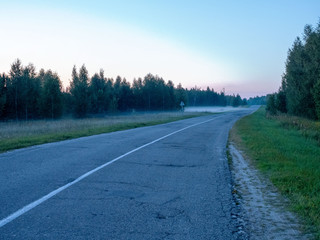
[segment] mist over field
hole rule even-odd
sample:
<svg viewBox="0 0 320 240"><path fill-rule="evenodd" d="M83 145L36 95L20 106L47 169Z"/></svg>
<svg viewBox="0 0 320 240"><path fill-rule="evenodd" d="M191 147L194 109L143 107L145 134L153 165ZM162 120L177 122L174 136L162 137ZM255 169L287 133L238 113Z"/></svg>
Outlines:
<svg viewBox="0 0 320 240"><path fill-rule="evenodd" d="M247 108L243 107L234 107L226 106L228 107L215 106L217 107L211 106L202 106L200 107L185 107L185 112L206 112L217 113L233 111L247 110Z"/></svg>

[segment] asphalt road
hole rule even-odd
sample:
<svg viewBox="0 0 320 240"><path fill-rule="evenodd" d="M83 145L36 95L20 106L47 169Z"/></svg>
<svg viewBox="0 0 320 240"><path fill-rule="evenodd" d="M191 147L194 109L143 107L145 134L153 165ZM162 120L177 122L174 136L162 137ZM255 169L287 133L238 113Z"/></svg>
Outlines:
<svg viewBox="0 0 320 240"><path fill-rule="evenodd" d="M37 146L0 154L0 239L235 239L236 223L231 214L233 206L231 190L231 177L226 157L226 146L229 130L237 119L255 110L251 108L244 111L232 112L190 119L167 124L87 137Z"/></svg>

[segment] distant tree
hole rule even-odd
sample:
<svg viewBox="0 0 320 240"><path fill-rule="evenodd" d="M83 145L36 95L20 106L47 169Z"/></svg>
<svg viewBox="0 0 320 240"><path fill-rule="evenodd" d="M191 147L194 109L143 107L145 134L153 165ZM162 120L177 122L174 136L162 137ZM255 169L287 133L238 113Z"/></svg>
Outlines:
<svg viewBox="0 0 320 240"><path fill-rule="evenodd" d="M286 113L287 112L286 95L285 91L281 89L280 89L278 93L275 96L275 105L276 109L283 113Z"/></svg>
<svg viewBox="0 0 320 240"><path fill-rule="evenodd" d="M317 118L320 119L320 77L319 77L315 85L313 90L313 94L315 102L315 106L316 114Z"/></svg>
<svg viewBox="0 0 320 240"><path fill-rule="evenodd" d="M243 104L241 97L239 95L239 99L233 100L237 97L235 96L225 95L224 91L220 92L221 93L216 92L208 87L204 90L195 86L195 87L185 91L187 97L187 101L190 106L223 106L235 104L235 105L239 104L238 106Z"/></svg>
<svg viewBox="0 0 320 240"><path fill-rule="evenodd" d="M306 114L306 102L309 95L310 90L306 88L305 82L304 82L307 77L306 69L304 68L306 55L305 52L304 47L300 39L301 38L297 38L294 43L292 49L289 50L286 65L286 72L284 76L284 79L286 86L287 109L290 114L303 116L307 117Z"/></svg>
<svg viewBox="0 0 320 240"><path fill-rule="evenodd" d="M270 114L275 115L277 112L277 110L275 102L275 94L271 94L267 96L267 105L266 109Z"/></svg>
<svg viewBox="0 0 320 240"><path fill-rule="evenodd" d="M320 60L320 21L315 31L310 25L306 25L304 31L304 43L298 37L289 51L286 64L286 70L284 75L284 79L282 83L282 90L286 98L287 111L290 114L306 117L314 119L317 118L317 94L316 92L317 82L320 77L320 68L319 64Z"/></svg>
<svg viewBox="0 0 320 240"><path fill-rule="evenodd" d="M23 108L23 101L22 97L23 93L23 85L22 80L23 68L20 60L18 58L11 66L10 72L9 75L10 77L8 82L7 83L7 106L8 114L10 118L14 118L17 120L21 117Z"/></svg>
<svg viewBox="0 0 320 240"><path fill-rule="evenodd" d="M203 104L210 106L214 106L218 105L219 101L219 97L218 93L215 92L214 89L210 89L208 86L205 93L205 103Z"/></svg>
<svg viewBox="0 0 320 240"><path fill-rule="evenodd" d="M186 90L182 87L181 83L179 83L175 91L175 106L178 110L180 107L180 103L183 102L184 102L185 106L187 103L187 97ZM193 101L194 99L194 104L195 104L196 100L196 93L194 97ZM192 105L194 106L196 105L194 105Z"/></svg>
<svg viewBox="0 0 320 240"><path fill-rule="evenodd" d="M166 85L164 79L160 77L156 77L156 82L159 96L160 100L160 101L157 107L158 107L159 110L166 110L167 108L168 99L166 97L168 96L167 91Z"/></svg>
<svg viewBox="0 0 320 240"><path fill-rule="evenodd" d="M167 102L166 109L170 109L170 110L175 108L175 102L176 102L174 90L174 86L173 82L169 80L166 85L166 94L165 99L167 99ZM185 97L186 99L186 94Z"/></svg>
<svg viewBox="0 0 320 240"><path fill-rule="evenodd" d="M304 105L306 110L304 115L315 120L316 116L316 110L315 101L313 93L313 88L314 88L318 78L320 78L320 64L319 66L320 58L320 21L317 30L313 30L312 25L306 25L304 31L304 42L305 40L304 48L305 52L304 61L304 68L306 73L306 77L304 80L304 86L305 92Z"/></svg>
<svg viewBox="0 0 320 240"><path fill-rule="evenodd" d="M79 74L77 73L75 65L72 71L72 80L70 84L70 91L72 95L73 98L74 114L76 117L85 117L87 113L88 107L88 72L84 64L79 70Z"/></svg>
<svg viewBox="0 0 320 240"><path fill-rule="evenodd" d="M266 96L257 96L255 97L250 97L248 100L248 104L251 105L266 105Z"/></svg>
<svg viewBox="0 0 320 240"><path fill-rule="evenodd" d="M132 88L133 98L133 102L134 108L141 110L146 108L145 104L143 100L143 88L142 79L140 78L133 80Z"/></svg>
<svg viewBox="0 0 320 240"><path fill-rule="evenodd" d="M63 114L61 115L68 115L73 114L73 97L70 91L70 87L67 87L65 91L62 91L62 110Z"/></svg>
<svg viewBox="0 0 320 240"><path fill-rule="evenodd" d="M118 104L118 109L121 111L126 111L133 108L133 95L131 87L129 81L128 83L124 77L120 83L120 88Z"/></svg>
<svg viewBox="0 0 320 240"><path fill-rule="evenodd" d="M89 86L90 106L90 112L94 114L100 114L104 112L105 111L105 107L107 100L106 83L104 75L104 71L101 69L99 74L96 73L91 79L90 86Z"/></svg>
<svg viewBox="0 0 320 240"><path fill-rule="evenodd" d="M235 97L234 94L232 100L232 105L233 107L237 107L241 105L242 104L242 100L239 94L238 93Z"/></svg>
<svg viewBox="0 0 320 240"><path fill-rule="evenodd" d="M144 104L146 108L146 110L157 110L160 102L161 103L162 102L161 93L159 95L159 89L157 89L156 77L153 75L149 73L144 77L143 82L142 95Z"/></svg>
<svg viewBox="0 0 320 240"><path fill-rule="evenodd" d="M217 105L222 106L226 106L227 104L227 103L224 91L222 91L218 96L218 101Z"/></svg>
<svg viewBox="0 0 320 240"><path fill-rule="evenodd" d="M45 73L43 69L40 72L39 77L43 85L41 100L41 112L43 116L43 117L48 118L53 118L52 119L61 117L63 110L63 105L62 100L63 102L62 93L62 85L59 76L55 73L54 73L50 70L46 71Z"/></svg>
<svg viewBox="0 0 320 240"><path fill-rule="evenodd" d="M145 76L143 82L143 90L142 88L143 94L143 100L147 109L147 110L151 110L152 106L152 102L156 96L155 90L156 84L155 86L154 76L151 74L149 74Z"/></svg>
<svg viewBox="0 0 320 240"><path fill-rule="evenodd" d="M307 25L304 32L305 44L305 50L308 57L306 63L305 67L307 71L308 75L306 88L310 88L312 97L310 96L308 103L308 108L314 108L310 111L309 109L308 115L312 117L312 118L316 118L320 119L320 92L319 88L320 88L319 84L320 78L320 22L319 20L317 27L314 30L311 26Z"/></svg>
<svg viewBox="0 0 320 240"><path fill-rule="evenodd" d="M5 112L5 108L7 100L7 92L6 85L8 81L8 76L4 73L0 75L0 119L4 119L6 117Z"/></svg>
<svg viewBox="0 0 320 240"><path fill-rule="evenodd" d="M40 117L40 107L41 85L40 80L36 77L36 73L34 65L30 64L29 65L23 68L22 81L21 80L22 90L21 98L24 106L24 110L25 120L38 118Z"/></svg>
<svg viewBox="0 0 320 240"><path fill-rule="evenodd" d="M111 90L110 94L109 111L111 112L115 112L119 110L119 102L121 91L121 84L122 78L119 76L117 76L115 81L114 82L110 80L109 83L109 84L112 83L113 85L108 88Z"/></svg>
<svg viewBox="0 0 320 240"><path fill-rule="evenodd" d="M114 96L114 87L113 89L114 84L114 80L112 78L108 78L106 82L106 99L107 99L105 103L105 110L109 112L113 112L117 110L117 102L115 97Z"/></svg>
<svg viewBox="0 0 320 240"><path fill-rule="evenodd" d="M188 101L189 105L192 106L197 106L198 104L198 95L200 91L201 90L196 87L198 86L193 87L195 88L191 88L191 89L187 91ZM177 88L177 89L182 88L182 86L180 83ZM179 99L177 99L177 94L176 96L176 102L179 102Z"/></svg>
<svg viewBox="0 0 320 240"><path fill-rule="evenodd" d="M248 105L247 99L245 97L242 101L242 104L240 104L244 106Z"/></svg>

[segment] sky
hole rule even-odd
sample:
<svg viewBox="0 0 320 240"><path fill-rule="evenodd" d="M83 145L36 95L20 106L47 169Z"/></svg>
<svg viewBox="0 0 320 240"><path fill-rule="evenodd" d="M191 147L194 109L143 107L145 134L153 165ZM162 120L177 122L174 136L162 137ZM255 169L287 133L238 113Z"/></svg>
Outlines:
<svg viewBox="0 0 320 240"><path fill-rule="evenodd" d="M228 94L239 94L246 98L263 95L277 91L280 85L288 50L297 36L301 37L306 24L317 25L320 18L320 0L271 0L265 1L259 0L225 1L207 0L94 0L88 1L74 0L39 1L35 0L25 1L0 1L0 72L8 73L13 62L19 58L25 66L32 62L38 71L42 68L57 72L65 88L70 84L72 68L75 64L78 69L85 63L90 76L103 69L106 76L114 78L118 75L125 78L131 83L134 78L143 77L150 72L167 80L172 80L175 85L181 84L186 88L199 87L205 90L207 86L219 92L223 90Z"/></svg>

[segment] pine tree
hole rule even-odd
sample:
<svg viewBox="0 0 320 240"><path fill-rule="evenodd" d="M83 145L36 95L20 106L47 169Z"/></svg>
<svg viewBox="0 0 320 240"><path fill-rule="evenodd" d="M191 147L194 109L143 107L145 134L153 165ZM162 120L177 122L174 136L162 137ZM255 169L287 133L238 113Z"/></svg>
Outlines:
<svg viewBox="0 0 320 240"><path fill-rule="evenodd" d="M313 99L309 101L313 103L315 105L309 105L314 106L314 110L315 118L316 118L320 119L320 67L319 62L320 64L320 20L316 28L316 29L311 32L307 32L307 34L305 30L305 35L307 36L306 41L306 50L309 57L309 64L307 64L309 76L308 75L309 80L308 81L311 88L311 92Z"/></svg>
<svg viewBox="0 0 320 240"><path fill-rule="evenodd" d="M4 119L6 117L5 108L7 100L7 92L6 85L8 81L8 77L7 75L3 73L4 74L0 75L0 119Z"/></svg>
<svg viewBox="0 0 320 240"><path fill-rule="evenodd" d="M23 70L21 63L22 62L18 59L11 65L10 74L9 72L10 77L7 86L8 91L7 92L7 104L8 108L7 109L9 113L9 116L13 118L13 117L17 120L22 116L23 102L22 98L23 90L22 78Z"/></svg>
<svg viewBox="0 0 320 240"><path fill-rule="evenodd" d="M235 97L233 94L232 105L233 107L237 107L241 105L242 101L242 100L239 94L238 93Z"/></svg>
<svg viewBox="0 0 320 240"><path fill-rule="evenodd" d="M287 112L286 95L285 91L281 89L280 89L278 93L276 94L275 99L275 105L277 109L278 110L283 113L286 113Z"/></svg>
<svg viewBox="0 0 320 240"><path fill-rule="evenodd" d="M40 103L41 87L40 80L36 77L36 73L34 65L30 64L29 65L23 68L22 83L23 88L22 89L22 100L24 104L24 110L25 120L28 120L29 118L36 119L34 118L39 118L40 114Z"/></svg>
<svg viewBox="0 0 320 240"><path fill-rule="evenodd" d="M313 119L316 118L316 109L313 92L312 92L317 80L320 76L320 68L319 64L320 60L320 32L314 31L310 25L307 25L304 30L304 38L305 44L304 46L306 55L305 58L305 63L304 67L306 71L306 77L304 83L306 91L306 95L304 99L304 103L306 110L305 116Z"/></svg>
<svg viewBox="0 0 320 240"><path fill-rule="evenodd" d="M186 105L187 105L187 101L186 90L182 87L181 83L179 83L175 91L175 106L178 110L180 107L180 103L182 102ZM195 95L194 102L196 102L196 97ZM194 104L193 106L195 106Z"/></svg>
<svg viewBox="0 0 320 240"><path fill-rule="evenodd" d="M286 72L284 76L284 80L285 82L286 88L287 108L289 113L295 115L306 116L306 107L305 103L306 99L309 95L310 89L306 88L305 80L307 76L305 67L304 69L306 55L305 50L300 38L297 38L294 43L292 49L289 50L286 65Z"/></svg>
<svg viewBox="0 0 320 240"><path fill-rule="evenodd" d="M119 110L119 106L120 92L122 78L119 76L117 76L115 82L113 84L112 89L111 100L109 105L109 109L111 112L115 112Z"/></svg>
<svg viewBox="0 0 320 240"><path fill-rule="evenodd" d="M73 107L74 105L73 111L75 116L81 118L86 116L87 115L88 107L88 72L84 64L80 69L78 74L75 66L73 67L72 74L72 80L70 84L70 91L72 95L73 101Z"/></svg>
<svg viewBox="0 0 320 240"><path fill-rule="evenodd" d="M142 79L140 78L133 80L132 88L133 98L133 104L135 108L141 110L145 108L145 106L143 100L143 88Z"/></svg>
<svg viewBox="0 0 320 240"><path fill-rule="evenodd" d="M104 71L101 69L99 74L96 73L91 79L90 86L89 85L90 105L90 112L94 114L100 114L104 112L105 111L105 107L107 100L106 81L104 75Z"/></svg>
<svg viewBox="0 0 320 240"><path fill-rule="evenodd" d="M127 111L131 108L133 107L133 95L131 87L129 82L127 82L125 78L123 78L120 84L120 91L118 105L120 107L118 107L120 111Z"/></svg>
<svg viewBox="0 0 320 240"><path fill-rule="evenodd" d="M275 101L275 94L271 94L267 96L267 105L266 109L270 114L275 115L277 112Z"/></svg>
<svg viewBox="0 0 320 240"><path fill-rule="evenodd" d="M62 84L58 75L50 70L44 72L44 70L41 70L39 75L39 79L40 79L43 85L41 101L41 112L43 116L43 117L52 119L61 117L63 105L62 104Z"/></svg>
<svg viewBox="0 0 320 240"><path fill-rule="evenodd" d="M174 91L174 85L172 81L170 80L169 80L166 85L167 93L166 100L167 98L168 102L167 109L171 110L175 108L175 103L176 101Z"/></svg>
<svg viewBox="0 0 320 240"><path fill-rule="evenodd" d="M318 119L320 119L320 79L319 77L314 87L313 93L315 104L315 108L316 114Z"/></svg>

